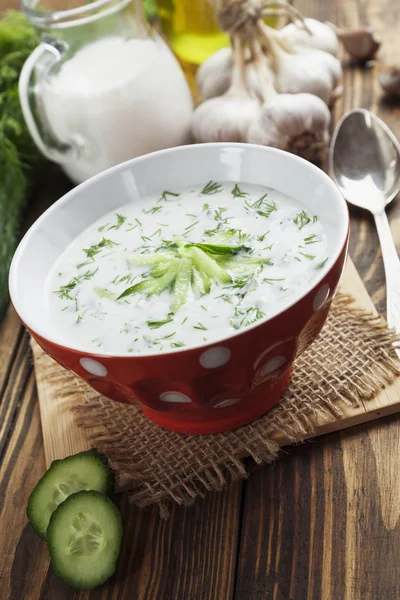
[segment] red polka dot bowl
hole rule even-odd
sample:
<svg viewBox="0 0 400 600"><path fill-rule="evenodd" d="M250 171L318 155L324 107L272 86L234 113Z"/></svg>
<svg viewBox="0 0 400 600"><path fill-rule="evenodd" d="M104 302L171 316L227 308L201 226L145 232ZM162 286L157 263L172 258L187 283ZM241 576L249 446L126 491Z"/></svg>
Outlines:
<svg viewBox="0 0 400 600"><path fill-rule="evenodd" d="M118 402L137 404L151 420L165 428L184 433L213 433L239 427L259 417L279 401L289 383L293 361L318 335L325 321L343 269L348 245L349 220L347 207L337 188L326 174L311 164L291 154L274 149L246 144L203 144L165 150L132 160L107 170L78 186L59 200L40 217L26 234L15 253L10 272L10 291L13 304L22 322L44 350L61 365L79 376L100 393ZM45 277L58 257L78 234L111 210L163 190L192 185L204 185L208 180L242 182L272 187L299 200L314 214L318 214L327 235L329 258L316 280L287 308L269 319L264 319L240 331L211 343L150 355L94 353L83 348L67 346L50 325L44 302Z"/></svg>

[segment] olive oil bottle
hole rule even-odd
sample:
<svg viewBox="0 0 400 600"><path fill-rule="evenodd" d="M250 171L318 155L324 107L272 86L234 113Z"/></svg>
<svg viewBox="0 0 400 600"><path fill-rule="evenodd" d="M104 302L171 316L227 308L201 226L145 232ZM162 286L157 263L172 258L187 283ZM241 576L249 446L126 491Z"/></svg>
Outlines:
<svg viewBox="0 0 400 600"><path fill-rule="evenodd" d="M158 14L162 28L174 52L181 61L190 65L198 66L212 54L221 48L229 45L229 36L219 28L216 18L215 7L212 0L157 0Z"/></svg>
<svg viewBox="0 0 400 600"><path fill-rule="evenodd" d="M228 35L220 29L216 16L216 9L213 0L157 0L157 14L162 29L172 49L179 60L187 78L196 102L200 100L195 81L195 74L199 65L218 50L229 45L230 41ZM277 17L271 16L264 20L269 25L275 27L278 21Z"/></svg>

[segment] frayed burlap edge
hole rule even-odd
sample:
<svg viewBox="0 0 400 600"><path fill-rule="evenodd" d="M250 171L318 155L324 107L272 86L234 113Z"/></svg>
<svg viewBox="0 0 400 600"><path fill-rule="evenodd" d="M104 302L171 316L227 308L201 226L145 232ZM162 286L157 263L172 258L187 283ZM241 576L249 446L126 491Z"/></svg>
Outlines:
<svg viewBox="0 0 400 600"><path fill-rule="evenodd" d="M383 318L353 306L354 301L350 296L339 294L335 299L327 324L317 341L296 361L291 385L280 403L264 416L244 427L225 433L200 436L178 434L164 430L153 424L134 406L121 405L102 397L80 380L57 365L36 346L34 350L36 369L44 369L58 399L76 395L77 403L73 410L77 425L84 430L92 445L108 456L118 475L120 487L130 491L130 499L140 507L157 503L162 517L168 517L170 500L187 507L210 491L221 490L229 484L249 476L243 458L249 455L258 466L277 459L282 439L287 443L298 443L313 436L316 427L341 417L345 406L356 407L372 398L400 374L400 365L393 344L399 341L398 335L388 329Z"/></svg>

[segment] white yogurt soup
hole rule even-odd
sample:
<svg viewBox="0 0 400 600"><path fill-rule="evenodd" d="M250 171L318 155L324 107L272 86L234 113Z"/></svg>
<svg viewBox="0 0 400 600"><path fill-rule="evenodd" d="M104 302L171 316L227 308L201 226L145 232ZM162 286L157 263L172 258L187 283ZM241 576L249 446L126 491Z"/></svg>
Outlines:
<svg viewBox="0 0 400 600"><path fill-rule="evenodd" d="M46 281L45 300L53 329L66 345L95 352L149 354L205 344L230 335L262 319L275 315L299 297L318 275L328 259L326 234L317 215L311 213L299 202L273 189L237 182L222 183L210 181L205 186L168 190L134 203L125 205L95 223L74 240L55 263Z"/></svg>

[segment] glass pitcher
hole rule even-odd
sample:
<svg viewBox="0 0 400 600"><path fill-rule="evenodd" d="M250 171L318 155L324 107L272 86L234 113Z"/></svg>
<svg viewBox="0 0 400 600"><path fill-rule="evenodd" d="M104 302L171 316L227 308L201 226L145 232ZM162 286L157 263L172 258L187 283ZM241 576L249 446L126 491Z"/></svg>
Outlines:
<svg viewBox="0 0 400 600"><path fill-rule="evenodd" d="M22 0L23 10L38 32L41 42L28 58L21 72L19 84L20 101L25 120L36 145L47 158L60 164L74 182L79 183L105 169L126 160L153 151L186 143L189 139L190 123L193 107L189 88L179 64L165 43L147 24L140 0L98 0L91 3L74 5L69 1L70 9L58 8L56 0L48 0L53 3L50 11L48 1Z"/></svg>

